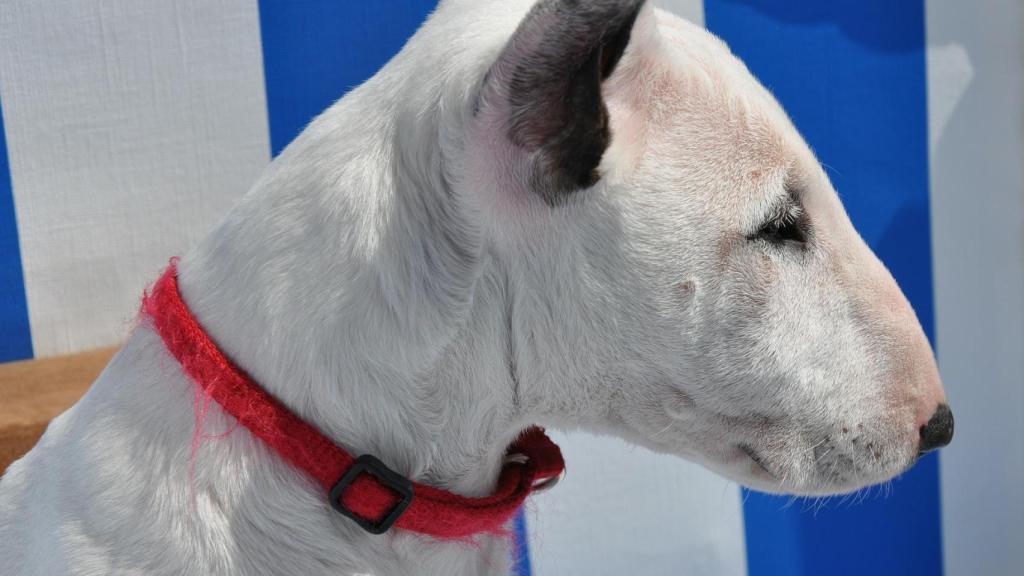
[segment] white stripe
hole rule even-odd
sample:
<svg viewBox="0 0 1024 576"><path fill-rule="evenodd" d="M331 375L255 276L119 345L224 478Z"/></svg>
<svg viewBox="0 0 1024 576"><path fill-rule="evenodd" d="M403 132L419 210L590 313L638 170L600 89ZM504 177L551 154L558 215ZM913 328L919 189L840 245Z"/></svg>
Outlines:
<svg viewBox="0 0 1024 576"><path fill-rule="evenodd" d="M746 557L741 496L738 486L698 466L670 456L655 454L620 441L581 434L553 434L566 455L567 476L557 488L533 499L526 513L534 575L541 576L561 576L589 574L728 576L746 574ZM655 3L695 22L704 23L702 0L659 0Z"/></svg>
<svg viewBox="0 0 1024 576"><path fill-rule="evenodd" d="M703 0L653 0L655 6L662 8L671 12L692 22L697 23L703 26L705 22Z"/></svg>
<svg viewBox="0 0 1024 576"><path fill-rule="evenodd" d="M567 463L566 478L550 492L532 497L526 509L533 574L540 576L560 576L589 574L723 576L747 574L741 499L737 485L679 458L651 453L618 440L575 433L571 435L552 433L553 439L561 446Z"/></svg>
<svg viewBox="0 0 1024 576"><path fill-rule="evenodd" d="M1024 5L1018 0L986 0L980 1L928 0L927 10L929 97L931 144L931 196L939 363L956 420L954 442L940 454L945 573L952 576L1019 573L1024 563L1024 378L1024 107Z"/></svg>
<svg viewBox="0 0 1024 576"><path fill-rule="evenodd" d="M66 2L7 0L0 9L0 83L34 347L37 355L49 355L113 344L126 333L146 282L155 279L169 256L181 253L209 231L270 160L257 0L97 0Z"/></svg>

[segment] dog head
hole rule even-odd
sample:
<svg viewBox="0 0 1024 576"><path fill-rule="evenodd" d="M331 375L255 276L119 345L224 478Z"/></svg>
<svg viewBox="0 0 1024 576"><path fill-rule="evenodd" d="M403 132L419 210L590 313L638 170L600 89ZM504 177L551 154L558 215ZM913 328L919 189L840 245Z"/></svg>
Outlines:
<svg viewBox="0 0 1024 576"><path fill-rule="evenodd" d="M491 63L481 83L451 168L452 187L461 197L473 197L491 251L508 269L522 391L520 402L540 420L612 433L654 449L687 457L740 482L762 490L803 494L839 493L888 479L910 467L923 452L949 442L953 426L931 349L911 307L888 271L855 231L825 173L778 104L721 42L701 29L633 0L542 0L533 6Z"/></svg>

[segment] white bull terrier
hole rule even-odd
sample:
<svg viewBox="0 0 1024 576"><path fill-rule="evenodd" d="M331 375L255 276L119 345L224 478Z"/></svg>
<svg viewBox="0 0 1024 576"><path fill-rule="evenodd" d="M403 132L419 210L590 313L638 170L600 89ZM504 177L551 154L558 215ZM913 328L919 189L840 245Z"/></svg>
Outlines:
<svg viewBox="0 0 1024 576"><path fill-rule="evenodd" d="M760 491L812 495L849 491L891 478L952 437L952 421L928 340L896 282L855 231L826 175L779 105L720 41L704 30L637 0L446 0L385 69L323 113L287 148L213 234L179 262L182 299L222 351L267 391L349 453L375 455L403 477L473 498L492 492L510 444L531 424L612 434L657 451L679 455ZM82 401L53 422L35 450L11 467L0 483L0 570L6 575L498 575L508 570L509 539L499 534L480 534L470 543L432 538L397 528L372 536L328 505L322 489L198 391L149 322L143 321Z"/></svg>

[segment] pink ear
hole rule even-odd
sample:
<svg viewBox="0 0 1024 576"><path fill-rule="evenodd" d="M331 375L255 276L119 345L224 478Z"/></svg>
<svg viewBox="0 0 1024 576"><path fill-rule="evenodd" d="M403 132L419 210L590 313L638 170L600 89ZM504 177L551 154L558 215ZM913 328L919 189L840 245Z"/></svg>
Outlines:
<svg viewBox="0 0 1024 576"><path fill-rule="evenodd" d="M501 131L521 169L517 171L523 186L540 195L550 206L558 205L577 192L595 184L599 178L597 168L611 140L608 113L601 95L601 84L613 71L629 44L634 25L646 0L540 0L522 22L490 71L482 93L479 114L488 117L489 128Z"/></svg>

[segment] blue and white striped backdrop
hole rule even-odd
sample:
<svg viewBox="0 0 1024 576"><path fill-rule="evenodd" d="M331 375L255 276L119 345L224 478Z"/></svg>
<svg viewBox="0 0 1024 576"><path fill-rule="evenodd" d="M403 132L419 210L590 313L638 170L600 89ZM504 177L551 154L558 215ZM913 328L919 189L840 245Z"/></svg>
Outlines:
<svg viewBox="0 0 1024 576"><path fill-rule="evenodd" d="M938 457L930 456L892 485L890 493L873 492L857 500L793 501L747 492L695 466L609 440L580 435L561 436L571 471L563 485L532 503L519 523L522 574L754 574L946 574L967 576L1023 573L1024 559L1024 4L1018 0L661 0L660 4L706 26L722 37L784 104L827 168L855 223L904 287L936 347L958 427L955 443ZM116 343L127 330L143 286L173 254L181 253L209 229L311 117L387 62L433 7L434 0L219 0L2 0L0 12L0 361L64 353Z"/></svg>

